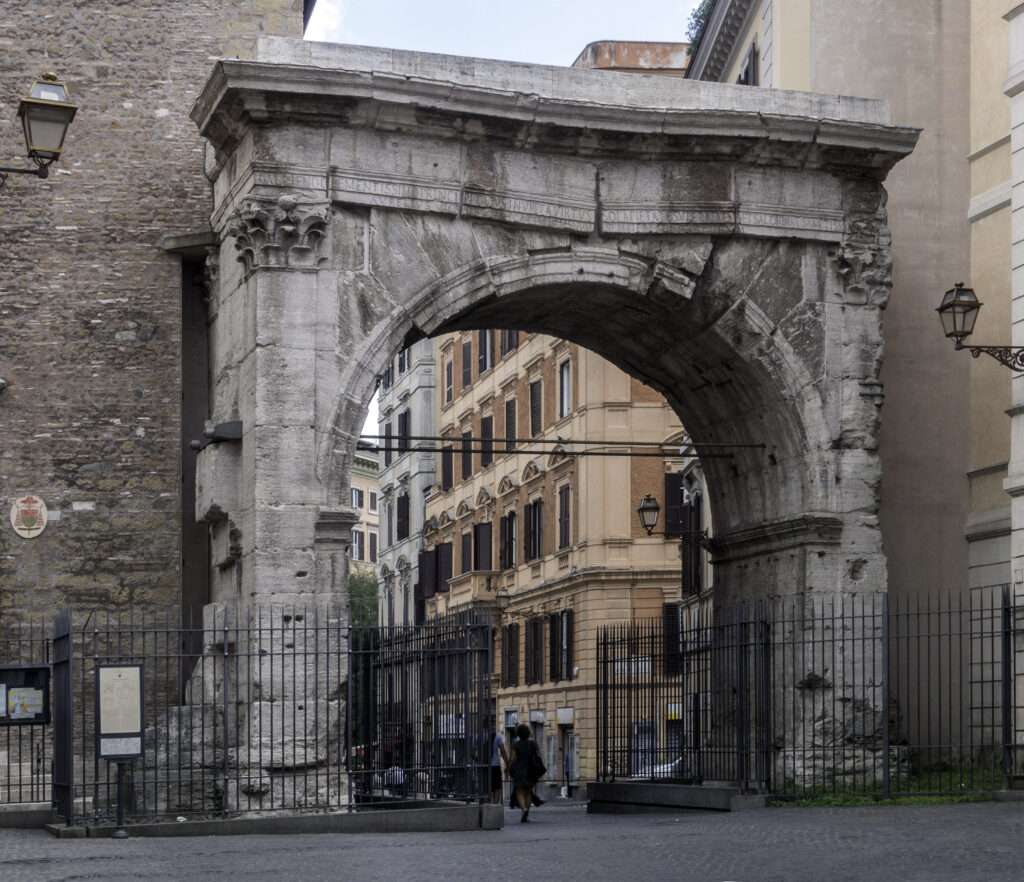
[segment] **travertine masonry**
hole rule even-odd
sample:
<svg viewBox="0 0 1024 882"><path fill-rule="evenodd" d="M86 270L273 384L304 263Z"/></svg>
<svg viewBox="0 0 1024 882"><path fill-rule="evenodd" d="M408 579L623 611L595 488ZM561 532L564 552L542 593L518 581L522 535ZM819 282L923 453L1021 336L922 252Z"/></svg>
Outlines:
<svg viewBox="0 0 1024 882"><path fill-rule="evenodd" d="M220 498L236 500L228 518L240 528L242 594L254 598L337 593L340 581L327 582L313 539L323 518L344 516L350 458L375 381L391 353L413 338L461 328L512 327L569 338L598 352L667 396L703 453L725 443L750 445L706 464L716 540L716 588L723 600L767 593L862 591L885 588L886 574L878 527L880 318L891 284L883 180L890 167L913 148L916 131L892 127L880 102L338 46L264 39L259 63L219 62L192 114L213 147L214 227L220 239L220 282L214 296L214 420L243 420L241 478L229 486L214 479L216 452L203 451L199 473L210 476L204 504L214 511ZM281 518L306 525L281 546ZM296 405L261 410L260 400L292 402Z"/></svg>

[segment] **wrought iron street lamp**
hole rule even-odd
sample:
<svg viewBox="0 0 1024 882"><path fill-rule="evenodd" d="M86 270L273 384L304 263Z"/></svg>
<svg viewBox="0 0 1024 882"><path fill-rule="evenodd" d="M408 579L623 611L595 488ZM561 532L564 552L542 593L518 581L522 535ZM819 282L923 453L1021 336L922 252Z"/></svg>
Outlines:
<svg viewBox="0 0 1024 882"><path fill-rule="evenodd" d="M937 310L939 314L945 336L954 340L956 350L966 349L975 359L985 353L1005 366L1016 371L1024 371L1024 347L983 345L979 346L965 346L963 341L972 334L982 305L973 290L957 282L954 287L945 292L941 303Z"/></svg>
<svg viewBox="0 0 1024 882"><path fill-rule="evenodd" d="M700 505L700 496L696 494L691 498L691 522L680 524L680 554L682 566L682 588L684 597L699 593L696 568L702 565L697 550L713 551L713 541L708 535L707 530L696 529L693 518L696 514L695 507ZM636 510L641 524L649 536L653 535L659 519L660 506L656 498L648 494L641 499ZM681 487L681 506L685 506L688 497L686 489ZM666 529L665 536L670 536Z"/></svg>
<svg viewBox="0 0 1024 882"><path fill-rule="evenodd" d="M66 85L58 80L55 74L47 73L33 84L28 95L19 102L18 116L22 123L28 159L35 165L29 168L0 166L0 187L8 174L31 174L41 178L47 178L49 166L61 157L67 130L77 111L77 106L69 100Z"/></svg>
<svg viewBox="0 0 1024 882"><path fill-rule="evenodd" d="M657 524L660 512L660 506L655 497L648 494L642 498L638 507L637 512L642 526L646 531L648 536L652 535Z"/></svg>

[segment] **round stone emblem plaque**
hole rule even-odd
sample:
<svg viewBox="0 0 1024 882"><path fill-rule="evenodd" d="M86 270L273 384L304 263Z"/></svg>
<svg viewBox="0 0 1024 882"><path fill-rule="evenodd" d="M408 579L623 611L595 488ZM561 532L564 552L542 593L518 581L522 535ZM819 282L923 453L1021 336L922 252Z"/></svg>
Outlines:
<svg viewBox="0 0 1024 882"><path fill-rule="evenodd" d="M15 499L12 505L10 515L11 523L15 531L19 536L29 539L38 537L44 530L48 522L47 508L44 502L39 496L28 495Z"/></svg>

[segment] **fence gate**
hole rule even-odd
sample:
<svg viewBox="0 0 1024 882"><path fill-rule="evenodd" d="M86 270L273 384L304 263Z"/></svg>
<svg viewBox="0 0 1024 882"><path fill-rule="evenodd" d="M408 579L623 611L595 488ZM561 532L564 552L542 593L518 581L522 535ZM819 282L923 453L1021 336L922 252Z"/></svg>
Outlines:
<svg viewBox="0 0 1024 882"><path fill-rule="evenodd" d="M712 609L710 602L667 608L663 620L607 626L597 636L600 778L728 783L785 798L851 794L883 799L898 795L983 793L1024 785L1024 598L1002 585L954 593L892 598L886 594L787 597Z"/></svg>
<svg viewBox="0 0 1024 882"><path fill-rule="evenodd" d="M490 747L494 723L491 690L491 625L468 616L456 616L420 626L352 629L350 649L351 669L349 688L348 770L351 784L350 795L354 807L413 800L445 799L480 801L489 797Z"/></svg>
<svg viewBox="0 0 1024 882"><path fill-rule="evenodd" d="M743 789L764 789L769 776L770 698L768 681L769 631L754 604L742 612L714 618L708 604L690 607L667 606L662 620L607 626L598 635L598 742L602 780L633 779L683 783L732 782Z"/></svg>

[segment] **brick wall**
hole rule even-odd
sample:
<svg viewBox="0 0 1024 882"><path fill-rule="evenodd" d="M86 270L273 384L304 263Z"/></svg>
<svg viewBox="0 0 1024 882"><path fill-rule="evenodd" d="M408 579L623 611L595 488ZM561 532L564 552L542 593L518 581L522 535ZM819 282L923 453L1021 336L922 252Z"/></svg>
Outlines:
<svg viewBox="0 0 1024 882"><path fill-rule="evenodd" d="M60 604L104 607L176 602L180 591L180 438L181 263L156 247L162 235L203 230L210 210L209 186L202 173L203 147L188 112L217 55L250 55L257 34L301 35L302 0L63 0L42 8L36 3L7 3L0 24L0 164L22 164L23 146L16 115L18 99L42 70L54 70L63 78L80 110L67 138L66 155L46 181L13 175L0 193L0 373L10 386L0 397L0 613L46 611ZM51 524L38 539L23 540L12 531L7 513L15 496L31 492L43 497L52 515Z"/></svg>

